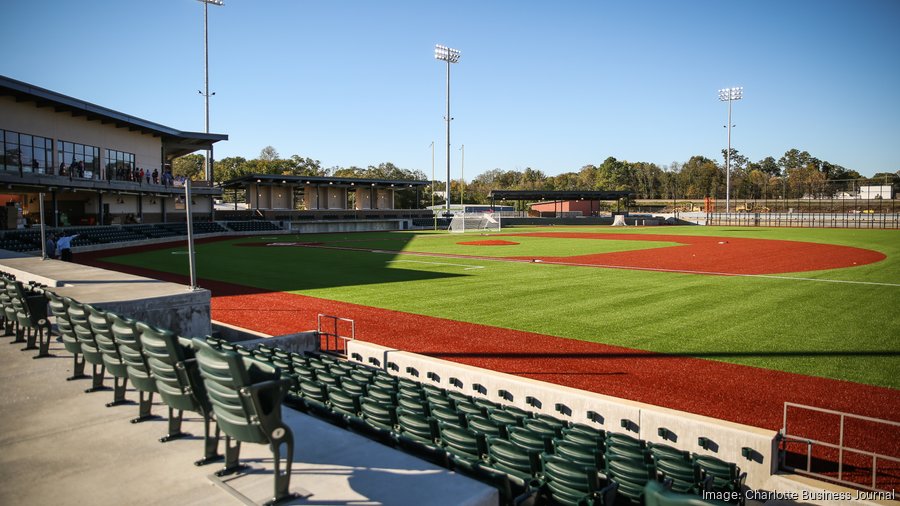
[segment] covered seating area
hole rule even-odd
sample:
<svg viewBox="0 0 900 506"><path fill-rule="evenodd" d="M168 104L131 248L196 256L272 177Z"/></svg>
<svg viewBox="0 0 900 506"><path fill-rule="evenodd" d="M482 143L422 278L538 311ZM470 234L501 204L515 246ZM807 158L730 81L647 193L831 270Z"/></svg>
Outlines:
<svg viewBox="0 0 900 506"><path fill-rule="evenodd" d="M601 202L616 202L616 212L627 211L628 201L635 194L627 190L613 191L591 190L493 190L489 194L492 208L499 200L502 204L507 201L526 202L532 202L531 209L543 216L547 213L551 213L554 218L562 213L579 212L585 216L593 216L601 210Z"/></svg>

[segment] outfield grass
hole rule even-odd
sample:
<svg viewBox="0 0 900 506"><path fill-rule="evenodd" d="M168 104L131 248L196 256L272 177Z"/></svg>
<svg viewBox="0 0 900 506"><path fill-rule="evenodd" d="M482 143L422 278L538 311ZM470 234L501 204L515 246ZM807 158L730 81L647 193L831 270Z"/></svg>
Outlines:
<svg viewBox="0 0 900 506"><path fill-rule="evenodd" d="M624 229L578 227L578 232L720 236L805 241L845 245L876 250L888 256L881 262L851 268L763 277L731 277L469 259L389 254L395 250L487 256L561 256L666 246L672 244L622 241L593 241L516 237L502 238L522 243L516 246L490 247L459 246L456 242L489 238L428 232L332 234L279 237L278 241L319 242L339 247L374 249L380 252L291 247L234 247L237 242L260 242L260 238L245 238L197 245L198 277L382 308L667 353L674 353L900 389L900 232L881 230L792 229L713 227L680 227ZM164 249L105 260L186 275L187 261L181 250ZM816 282L809 279L878 283L882 284ZM567 231L566 226L539 231Z"/></svg>

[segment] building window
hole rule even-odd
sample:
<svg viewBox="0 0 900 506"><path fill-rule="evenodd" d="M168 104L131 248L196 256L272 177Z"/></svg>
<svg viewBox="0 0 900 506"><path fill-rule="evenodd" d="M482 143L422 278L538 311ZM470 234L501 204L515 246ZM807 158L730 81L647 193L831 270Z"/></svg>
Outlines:
<svg viewBox="0 0 900 506"><path fill-rule="evenodd" d="M3 170L24 173L52 174L52 140L48 138L4 130L0 130L0 144L2 144L2 158L0 162Z"/></svg>
<svg viewBox="0 0 900 506"><path fill-rule="evenodd" d="M108 149L106 152L106 180L138 181L139 176L135 174L135 154Z"/></svg>
<svg viewBox="0 0 900 506"><path fill-rule="evenodd" d="M60 163L59 174L73 177L91 179L100 179L100 161L99 148L97 147L62 141L58 141L58 159Z"/></svg>

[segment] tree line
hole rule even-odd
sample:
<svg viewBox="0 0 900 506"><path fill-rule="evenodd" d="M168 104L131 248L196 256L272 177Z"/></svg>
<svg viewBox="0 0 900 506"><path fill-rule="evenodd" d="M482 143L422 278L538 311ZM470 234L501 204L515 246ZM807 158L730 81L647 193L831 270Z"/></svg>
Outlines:
<svg viewBox="0 0 900 506"><path fill-rule="evenodd" d="M512 170L494 169L485 171L465 184L465 203L489 203L488 195L492 189L518 190L631 190L637 199L701 199L707 197L724 198L726 185L725 150L721 161L697 155L682 163L676 162L662 166L646 162L631 162L608 157L600 165L585 165L578 170L550 176L537 169ZM731 197L737 199L828 197L836 191L852 191L862 185L900 185L900 172L881 172L865 179L856 171L815 157L806 151L791 149L778 159L771 156L753 162L733 148L731 154ZM216 181L221 182L251 174L269 174L422 180L428 179L422 170L403 169L390 162L364 167L322 167L321 161L298 155L282 158L272 146L266 146L257 158L229 157L214 161L214 176ZM203 179L204 155L192 154L177 159L173 164L173 175ZM451 181L451 202L459 202L460 181ZM430 187L421 195L426 202L431 200ZM434 190L442 192L444 184L441 180Z"/></svg>

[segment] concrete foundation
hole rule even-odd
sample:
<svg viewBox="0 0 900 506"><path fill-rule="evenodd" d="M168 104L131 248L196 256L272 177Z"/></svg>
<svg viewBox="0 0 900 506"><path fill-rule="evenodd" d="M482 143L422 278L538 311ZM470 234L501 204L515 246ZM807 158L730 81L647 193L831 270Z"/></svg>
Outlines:
<svg viewBox="0 0 900 506"><path fill-rule="evenodd" d="M210 291L203 289L192 290L187 286L67 262L7 254L7 258L0 258L0 269L15 275L18 280L25 282L34 281L48 286L57 294L166 329L187 337L204 336L211 334L210 315Z"/></svg>

